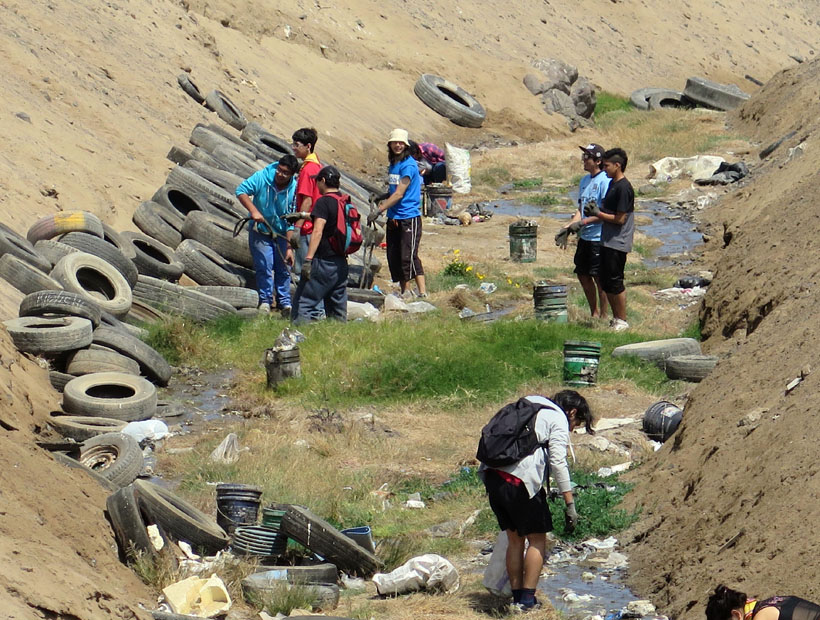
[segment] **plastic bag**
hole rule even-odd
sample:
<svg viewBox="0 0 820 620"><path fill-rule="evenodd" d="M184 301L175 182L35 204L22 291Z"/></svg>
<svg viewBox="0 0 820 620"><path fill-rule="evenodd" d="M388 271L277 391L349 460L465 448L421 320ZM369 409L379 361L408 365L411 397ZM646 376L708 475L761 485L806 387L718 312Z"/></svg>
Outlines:
<svg viewBox="0 0 820 620"><path fill-rule="evenodd" d="M496 596L509 598L513 597L506 566L506 556L508 545L508 539L505 531L501 531L497 537L489 563L485 571L482 583L490 592Z"/></svg>
<svg viewBox="0 0 820 620"><path fill-rule="evenodd" d="M445 147L446 151L446 168L450 182L454 192L465 194L471 192L471 170L470 155L469 151L446 143Z"/></svg>
<svg viewBox="0 0 820 620"><path fill-rule="evenodd" d="M363 303L348 301L347 310L347 319L351 321L360 319L372 321L379 321L379 311L376 307L369 303Z"/></svg>
<svg viewBox="0 0 820 620"><path fill-rule="evenodd" d="M158 440L165 438L170 434L167 424L160 420L151 419L148 420L129 422L121 432L134 438L138 443L142 443L145 439Z"/></svg>
<svg viewBox="0 0 820 620"><path fill-rule="evenodd" d="M240 449L236 433L229 433L223 440L212 452L209 457L211 461L230 464L238 461Z"/></svg>
<svg viewBox="0 0 820 620"><path fill-rule="evenodd" d="M420 590L441 590L449 594L458 590L459 584L459 575L455 568L447 559L435 554L427 554L413 558L390 573L377 573L372 578L380 595L395 595Z"/></svg>

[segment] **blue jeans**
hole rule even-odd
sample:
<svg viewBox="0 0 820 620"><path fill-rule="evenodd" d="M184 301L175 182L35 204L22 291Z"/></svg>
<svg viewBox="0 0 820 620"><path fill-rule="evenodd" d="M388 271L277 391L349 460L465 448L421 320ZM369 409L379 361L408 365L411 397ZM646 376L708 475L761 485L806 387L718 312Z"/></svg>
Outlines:
<svg viewBox="0 0 820 620"><path fill-rule="evenodd" d="M280 237L272 237L259 233L252 227L249 232L249 247L253 260L260 303L266 303L272 306L274 299L274 286L275 290L276 306L283 308L291 306L290 283L291 279L289 269L284 259L288 246L287 240Z"/></svg>
<svg viewBox="0 0 820 620"><path fill-rule="evenodd" d="M293 321L298 323L318 320L321 316L321 308L323 303L327 318L343 321L347 320L347 291L348 265L346 257L336 256L328 258L313 258L311 265L311 276L309 280L300 279L295 294L291 317Z"/></svg>

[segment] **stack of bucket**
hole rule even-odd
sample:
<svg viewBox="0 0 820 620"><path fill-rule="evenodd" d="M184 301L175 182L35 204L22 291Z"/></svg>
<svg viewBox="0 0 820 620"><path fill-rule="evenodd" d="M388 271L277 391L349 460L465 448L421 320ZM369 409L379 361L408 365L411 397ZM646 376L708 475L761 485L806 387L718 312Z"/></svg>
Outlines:
<svg viewBox="0 0 820 620"><path fill-rule="evenodd" d="M565 341L563 349L564 353L563 380L566 385L580 387L594 386L596 382L601 350L601 342L577 341Z"/></svg>
<svg viewBox="0 0 820 620"><path fill-rule="evenodd" d="M227 483L217 484L217 522L228 534L232 533L237 526L252 525L257 522L262 492L261 488L251 485Z"/></svg>
<svg viewBox="0 0 820 620"><path fill-rule="evenodd" d="M567 308L567 287L564 285L553 285L547 282L542 281L535 284L533 294L535 315L536 319L546 321L561 323L565 323L568 321Z"/></svg>
<svg viewBox="0 0 820 620"><path fill-rule="evenodd" d="M231 547L235 551L247 555L256 555L264 559L284 555L287 545L287 536L281 529L281 524L285 511L271 508L263 508L262 524L236 527L232 537Z"/></svg>

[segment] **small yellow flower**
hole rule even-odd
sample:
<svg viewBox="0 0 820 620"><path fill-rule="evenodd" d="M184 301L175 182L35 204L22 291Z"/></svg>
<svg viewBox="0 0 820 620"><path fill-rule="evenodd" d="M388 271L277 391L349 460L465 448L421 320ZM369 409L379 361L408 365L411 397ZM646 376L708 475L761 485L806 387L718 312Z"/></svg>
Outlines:
<svg viewBox="0 0 820 620"><path fill-rule="evenodd" d="M509 278L507 278L507 282L508 284L512 284L512 280Z"/></svg>
<svg viewBox="0 0 820 620"><path fill-rule="evenodd" d="M465 270L467 272L468 272L472 271L473 267L471 266L467 266Z"/></svg>
<svg viewBox="0 0 820 620"><path fill-rule="evenodd" d="M516 288L520 288L520 284L516 283L515 286Z"/></svg>
<svg viewBox="0 0 820 620"><path fill-rule="evenodd" d="M454 251L453 249L453 254L457 256L460 254L460 249L455 249Z"/></svg>
<svg viewBox="0 0 820 620"><path fill-rule="evenodd" d="M483 274L477 273L477 275L478 279L483 280L485 276Z"/></svg>

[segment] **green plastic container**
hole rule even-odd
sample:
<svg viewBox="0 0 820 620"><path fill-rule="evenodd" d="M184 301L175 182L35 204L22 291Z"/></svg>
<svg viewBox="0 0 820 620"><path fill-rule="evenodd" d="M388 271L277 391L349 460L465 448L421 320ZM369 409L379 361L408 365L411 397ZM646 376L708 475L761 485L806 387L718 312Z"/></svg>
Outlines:
<svg viewBox="0 0 820 620"><path fill-rule="evenodd" d="M561 323L566 323L568 319L566 299L567 299L567 287L563 285L556 285L543 281L535 283L533 294L535 317L538 320Z"/></svg>
<svg viewBox="0 0 820 620"><path fill-rule="evenodd" d="M566 385L578 387L594 386L597 381L597 373L599 365L601 346L601 342L579 341L565 341L564 348L563 380Z"/></svg>
<svg viewBox="0 0 820 620"><path fill-rule="evenodd" d="M526 221L517 221L509 225L510 259L515 262L527 263L535 261L537 256L537 231L538 227L537 223Z"/></svg>

